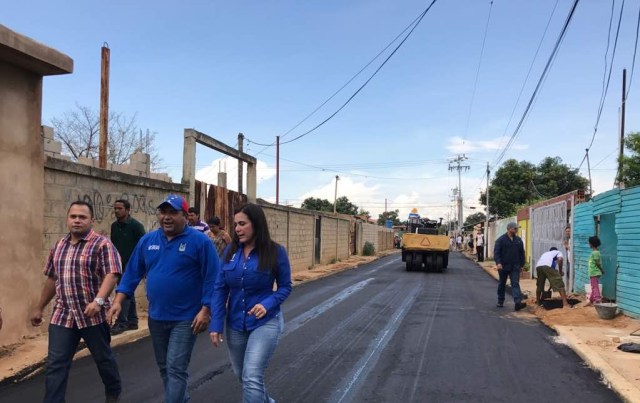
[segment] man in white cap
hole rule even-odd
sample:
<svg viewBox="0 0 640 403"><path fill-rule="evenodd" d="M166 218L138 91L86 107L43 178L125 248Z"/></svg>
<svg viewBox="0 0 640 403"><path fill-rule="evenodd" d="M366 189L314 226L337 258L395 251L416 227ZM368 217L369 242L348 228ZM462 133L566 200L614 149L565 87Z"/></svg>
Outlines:
<svg viewBox="0 0 640 403"><path fill-rule="evenodd" d="M516 235L519 226L514 221L507 224L507 232L498 238L495 243L494 252L494 257L499 274L499 281L497 293L498 297L497 307L502 308L504 305L506 285L507 278L509 278L516 311L523 309L527 303L521 302L522 296L519 283L520 273L525 263L525 255L524 246L521 238Z"/></svg>

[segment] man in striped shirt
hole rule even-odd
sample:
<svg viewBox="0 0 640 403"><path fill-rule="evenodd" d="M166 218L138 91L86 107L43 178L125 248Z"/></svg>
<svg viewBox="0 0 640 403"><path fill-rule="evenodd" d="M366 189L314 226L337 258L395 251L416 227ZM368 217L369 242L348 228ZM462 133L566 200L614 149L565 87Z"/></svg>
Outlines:
<svg viewBox="0 0 640 403"><path fill-rule="evenodd" d="M44 402L64 402L69 371L76 349L81 338L84 340L97 366L105 388L106 402L118 402L121 391L121 382L118 367L110 346L111 339L109 326L106 320L106 312L109 307L108 298L116 284L122 271L120 259L117 251L109 239L92 230L93 216L93 207L82 200L71 203L67 216L67 225L70 233L57 242L51 250L44 271L47 278L38 304L30 318L33 326L41 326L44 309L55 295L55 304L49 327L49 339Z"/></svg>

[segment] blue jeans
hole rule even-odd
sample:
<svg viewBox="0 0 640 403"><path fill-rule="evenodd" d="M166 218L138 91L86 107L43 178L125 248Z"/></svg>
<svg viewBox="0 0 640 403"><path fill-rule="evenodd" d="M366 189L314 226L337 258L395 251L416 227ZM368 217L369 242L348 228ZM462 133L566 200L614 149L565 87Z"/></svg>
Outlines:
<svg viewBox="0 0 640 403"><path fill-rule="evenodd" d="M508 277L510 279L512 294L515 303L517 304L521 302L521 292L519 283L520 275L520 269L516 269L508 267L498 271L499 275L499 282L497 294L498 294L498 303L504 303L505 297L506 283Z"/></svg>
<svg viewBox="0 0 640 403"><path fill-rule="evenodd" d="M164 386L165 392L164 403L183 403L189 401L189 396L187 387L188 377L188 368L192 352L196 338L191 327L192 320L182 321L160 321L149 318L148 325L153 345L156 360Z"/></svg>
<svg viewBox="0 0 640 403"><path fill-rule="evenodd" d="M136 302L135 297L133 294L131 297L124 300L121 305L122 307L121 312L117 320L117 324L125 324L131 326L135 325L136 327L138 324L138 320Z"/></svg>
<svg viewBox="0 0 640 403"><path fill-rule="evenodd" d="M121 381L117 364L110 346L111 336L109 326L105 323L80 329L75 326L71 328L50 324L45 386L44 403L57 403L65 401L66 390L69 372L77 347L81 338L84 340L96 364L104 385L106 396L119 396L121 392Z"/></svg>
<svg viewBox="0 0 640 403"><path fill-rule="evenodd" d="M251 331L239 331L229 328L227 330L227 341L230 359L234 372L242 383L243 393L243 403L263 403L275 402L268 394L264 382L264 375L270 360L277 346L284 329L284 320L281 312L263 325Z"/></svg>

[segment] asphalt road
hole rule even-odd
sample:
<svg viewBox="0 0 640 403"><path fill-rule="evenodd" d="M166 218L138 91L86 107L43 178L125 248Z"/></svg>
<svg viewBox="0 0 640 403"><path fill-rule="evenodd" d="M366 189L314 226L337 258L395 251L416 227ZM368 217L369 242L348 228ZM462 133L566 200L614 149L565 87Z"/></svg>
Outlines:
<svg viewBox="0 0 640 403"><path fill-rule="evenodd" d="M284 336L272 361L266 377L270 393L278 402L538 402L544 401L573 402L619 402L619 398L599 381L599 376L588 368L572 350L553 341L554 333L527 314L514 313L510 299L503 309L496 308L496 282L476 265L455 252L449 259L449 269L443 273L406 272L398 254L393 255L364 266L296 287L283 307L286 323ZM205 334L198 338L190 369L191 402L241 402L241 388L229 365L225 348L214 349ZM122 402L162 402L162 388L149 340L145 339L116 349L123 382ZM68 387L67 402L98 402L103 400L103 389L92 360L88 358L74 362ZM42 399L45 378L41 375L0 391L0 402L36 402Z"/></svg>

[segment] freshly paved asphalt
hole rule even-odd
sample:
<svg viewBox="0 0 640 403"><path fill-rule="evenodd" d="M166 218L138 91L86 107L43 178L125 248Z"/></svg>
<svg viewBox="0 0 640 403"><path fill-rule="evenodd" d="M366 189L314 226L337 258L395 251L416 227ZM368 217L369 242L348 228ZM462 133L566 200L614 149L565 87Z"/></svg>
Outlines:
<svg viewBox="0 0 640 403"><path fill-rule="evenodd" d="M528 315L514 312L510 299L503 309L496 308L496 282L475 264L454 252L449 261L449 269L443 273L406 272L398 254L393 255L364 266L296 287L284 306L286 330L266 376L270 394L279 402L477 402L619 402L619 398L599 381L599 376L588 368L572 350L553 341L554 333ZM190 369L191 402L241 402L241 390L228 362L226 348L213 349L204 333L198 339ZM149 338L115 349L123 380L122 402L162 402L162 387L155 364ZM104 400L102 386L91 357L73 362L66 402L98 402ZM40 375L32 379L0 390L0 402L41 402L45 378Z"/></svg>

